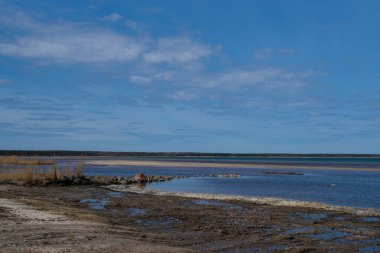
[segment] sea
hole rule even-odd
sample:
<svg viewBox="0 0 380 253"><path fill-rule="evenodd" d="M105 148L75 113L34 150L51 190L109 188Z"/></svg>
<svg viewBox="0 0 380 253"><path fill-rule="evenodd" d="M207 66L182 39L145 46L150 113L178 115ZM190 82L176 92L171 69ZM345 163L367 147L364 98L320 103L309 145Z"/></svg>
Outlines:
<svg viewBox="0 0 380 253"><path fill-rule="evenodd" d="M176 179L171 181L147 184L145 189L167 192L194 193L245 196L268 198L279 198L284 200L317 202L329 205L362 208L369 208L380 211L380 158L354 158L350 157L342 158L286 158L218 157L118 157L109 159L126 159L136 161L163 161L200 162L215 163L215 167L200 168L196 167L125 166L108 166L86 165L84 171L86 175L129 176L139 173L151 175L187 176L186 178ZM260 168L238 168L218 167L219 163L228 164L260 164ZM279 165L296 166L289 169L273 169L272 165ZM239 177L217 177L209 175L223 175L225 174L238 174ZM316 166L328 167L329 169L319 169L301 168L305 167ZM298 172L291 174L269 174L265 172ZM342 168L355 168L358 170L342 170ZM372 172L365 169L372 168Z"/></svg>

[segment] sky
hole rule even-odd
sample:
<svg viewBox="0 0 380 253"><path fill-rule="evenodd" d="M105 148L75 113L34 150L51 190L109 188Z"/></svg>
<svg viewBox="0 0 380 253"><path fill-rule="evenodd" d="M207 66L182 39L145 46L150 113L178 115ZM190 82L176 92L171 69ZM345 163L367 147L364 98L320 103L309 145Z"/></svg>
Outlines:
<svg viewBox="0 0 380 253"><path fill-rule="evenodd" d="M0 149L46 150L173 151L256 153L380 153L380 14L380 1L372 0L298 0L234 1L212 0L153 1L63 0L46 1L0 0Z"/></svg>

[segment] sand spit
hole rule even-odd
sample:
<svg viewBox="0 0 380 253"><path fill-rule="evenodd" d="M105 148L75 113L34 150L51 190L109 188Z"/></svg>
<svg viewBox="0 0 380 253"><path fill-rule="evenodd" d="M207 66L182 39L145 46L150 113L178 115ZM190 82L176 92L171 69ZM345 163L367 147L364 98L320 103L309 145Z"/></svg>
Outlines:
<svg viewBox="0 0 380 253"><path fill-rule="evenodd" d="M288 165L266 164L253 164L231 163L221 163L199 162L188 162L166 161L142 161L120 160L95 160L91 161L87 161L86 163L91 165L114 166L147 166L170 167L181 167L186 168L186 167L209 168L236 168L269 169L302 169L325 170L331 170L354 171L359 171L376 172L380 173L380 169L372 168L362 168L344 167L324 166L320 166Z"/></svg>
<svg viewBox="0 0 380 253"><path fill-rule="evenodd" d="M143 194L150 194L160 196L172 196L212 200L228 201L235 200L249 202L257 204L265 204L274 206L289 207L307 207L313 209L317 209L323 211L334 211L354 214L362 216L373 216L380 217L380 212L374 209L366 208L358 208L342 206L335 206L317 202L301 201L289 200L278 198L264 198L245 196L233 195L211 194L192 193L174 192L170 192L155 190L148 190L138 187L132 186L126 187L122 185L111 185L105 187L114 191L120 191L136 193Z"/></svg>

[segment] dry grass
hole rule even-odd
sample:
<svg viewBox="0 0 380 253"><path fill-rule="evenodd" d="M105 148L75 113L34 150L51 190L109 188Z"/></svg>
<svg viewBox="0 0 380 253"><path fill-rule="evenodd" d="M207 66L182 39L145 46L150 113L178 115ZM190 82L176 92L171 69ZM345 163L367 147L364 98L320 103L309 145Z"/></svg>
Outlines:
<svg viewBox="0 0 380 253"><path fill-rule="evenodd" d="M83 164L79 164L73 168L67 167L63 168L59 168L55 165L50 168L37 168L29 167L21 169L0 169L0 182L19 181L26 183L30 183L36 181L55 181L60 180L66 178L70 178L81 177L82 175Z"/></svg>
<svg viewBox="0 0 380 253"><path fill-rule="evenodd" d="M48 165L54 165L56 161L52 160L47 160L29 159L20 159L19 157L15 156L6 156L4 157L0 157L0 164L7 165L25 165L29 166Z"/></svg>

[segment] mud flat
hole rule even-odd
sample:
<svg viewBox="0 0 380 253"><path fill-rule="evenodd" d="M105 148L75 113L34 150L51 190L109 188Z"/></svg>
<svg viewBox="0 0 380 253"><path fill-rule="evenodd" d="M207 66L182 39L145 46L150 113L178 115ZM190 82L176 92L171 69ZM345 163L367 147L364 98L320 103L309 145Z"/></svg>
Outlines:
<svg viewBox="0 0 380 253"><path fill-rule="evenodd" d="M324 252L328 251L339 252L377 252L380 245L380 221L378 217L367 214L357 214L345 210L285 205L276 205L254 202L241 199L206 198L206 196L174 195L113 191L107 188L93 185L79 186L61 186L31 187L12 185L0 185L0 252Z"/></svg>

